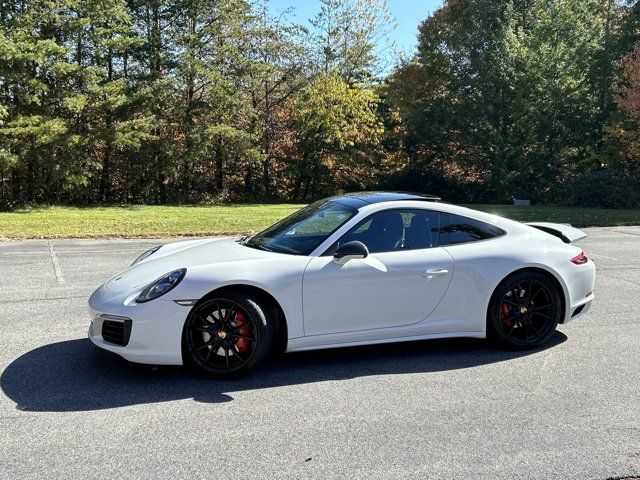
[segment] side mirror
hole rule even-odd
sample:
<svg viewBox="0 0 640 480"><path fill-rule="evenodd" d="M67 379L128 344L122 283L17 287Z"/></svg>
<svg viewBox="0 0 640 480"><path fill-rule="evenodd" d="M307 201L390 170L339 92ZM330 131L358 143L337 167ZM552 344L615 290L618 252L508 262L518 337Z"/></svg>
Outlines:
<svg viewBox="0 0 640 480"><path fill-rule="evenodd" d="M362 259L367 257L369 253L367 248L365 244L359 241L352 241L339 246L334 255L334 262L339 265L345 265L349 260L358 259Z"/></svg>

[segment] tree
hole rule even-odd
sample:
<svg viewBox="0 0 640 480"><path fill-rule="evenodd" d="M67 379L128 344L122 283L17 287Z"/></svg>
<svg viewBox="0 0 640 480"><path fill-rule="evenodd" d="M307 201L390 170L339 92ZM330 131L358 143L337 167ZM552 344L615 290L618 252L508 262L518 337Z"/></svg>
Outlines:
<svg viewBox="0 0 640 480"><path fill-rule="evenodd" d="M389 32L396 26L384 0L321 0L320 10L310 21L313 28L309 39L316 70L321 71L326 75L336 71L348 82L369 80L378 65L378 47L385 42Z"/></svg>
<svg viewBox="0 0 640 480"><path fill-rule="evenodd" d="M384 128L375 115L379 99L373 91L357 85L348 85L337 73L317 77L300 95L291 106L292 129L295 133L294 147L296 155L292 161L296 178L292 194L293 200L312 198L317 198L318 194L327 192L335 182L347 182L357 176L359 172L349 172L358 168L358 160L367 161L370 157L370 151L377 145Z"/></svg>
<svg viewBox="0 0 640 480"><path fill-rule="evenodd" d="M307 27L291 22L288 11L274 17L267 0L12 0L0 4L0 201L4 206L32 202L184 202L235 199L312 198L342 190L385 187L436 192L452 200L502 201L521 195L541 201L605 202L591 191L582 198L580 185L636 185L637 172L636 47L640 38L640 10L637 2L608 0L448 0L420 25L417 53L383 79L383 49L393 22L384 0L324 0ZM623 204L621 193L613 202Z"/></svg>
<svg viewBox="0 0 640 480"><path fill-rule="evenodd" d="M246 63L247 83L249 90L251 109L249 124L247 129L260 145L262 180L261 184L263 196L268 199L276 197L272 185L272 166L279 160L275 151L278 137L285 135L286 125L283 121L284 117L280 113L290 99L300 91L306 80L305 73L308 69L308 63L305 59L305 52L301 43L302 30L298 25L286 23L282 15L277 18L270 14L267 0L263 0L255 14L253 27L247 37L246 49L247 53ZM248 192L254 192L253 172L252 163L249 163L245 179Z"/></svg>
<svg viewBox="0 0 640 480"><path fill-rule="evenodd" d="M598 171L598 188L606 189L608 198L599 200L598 204L605 206L621 206L632 208L640 206L640 45L625 56L620 63L622 74L621 83L617 86L615 98L618 110L605 128L606 135L606 141ZM593 203L593 198L589 198L589 203Z"/></svg>
<svg viewBox="0 0 640 480"><path fill-rule="evenodd" d="M5 107L4 122L0 130L5 168L10 167L7 174L12 186L11 196L14 200L41 201L63 191L68 191L75 180L84 180L87 157L82 150L82 139L76 133L72 117L82 103L82 95L77 91L85 85L96 81L95 71L78 66L71 61L72 51L64 42L73 36L77 25L73 2L3 2L0 6L0 77L1 81L0 102Z"/></svg>
<svg viewBox="0 0 640 480"><path fill-rule="evenodd" d="M89 83L81 82L82 90L75 99L77 133L83 136L99 171L98 197L100 201L111 202L113 166L120 160L119 155L138 152L145 141L153 140L153 116L136 115L131 91L124 68L120 68L129 51L141 43L131 28L131 20L126 3L122 0L90 0L77 3L76 8L77 23L75 45L75 61L79 68L87 68L95 72L95 80Z"/></svg>
<svg viewBox="0 0 640 480"><path fill-rule="evenodd" d="M444 180L452 185L463 182L469 185L465 200L503 201L518 196L536 199L551 198L562 189L563 179L570 177L577 169L590 164L602 138L602 127L612 110L611 80L613 59L609 58L613 43L610 38L620 17L620 10L611 1L593 0L515 0L489 3L477 0L450 0L420 26L418 53L414 60L402 66L390 79L390 101L395 101L406 127L406 143L412 168Z"/></svg>
<svg viewBox="0 0 640 480"><path fill-rule="evenodd" d="M629 119L636 121L640 119L640 46L636 46L635 50L625 56L621 63L625 83L619 87L615 98L616 102L623 112L625 112Z"/></svg>
<svg viewBox="0 0 640 480"><path fill-rule="evenodd" d="M246 27L251 21L250 5L245 0L207 0L203 1L181 0L173 4L174 19L171 39L175 49L176 79L182 91L182 98L177 100L176 111L179 121L179 143L174 147L181 166L181 189L184 198L192 198L192 189L202 190L207 184L195 184L196 178L202 176L202 161L212 154L215 158L216 191L222 192L224 169L222 163L225 145L224 135L214 135L213 149L210 145L212 127L220 132L230 131L238 128L238 118L242 113L241 86L240 79L244 78L243 39Z"/></svg>

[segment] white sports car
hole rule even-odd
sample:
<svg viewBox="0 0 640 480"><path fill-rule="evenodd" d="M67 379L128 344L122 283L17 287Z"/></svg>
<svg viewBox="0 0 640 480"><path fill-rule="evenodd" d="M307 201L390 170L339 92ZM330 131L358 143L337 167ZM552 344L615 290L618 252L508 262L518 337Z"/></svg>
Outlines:
<svg viewBox="0 0 640 480"><path fill-rule="evenodd" d="M136 363L175 365L185 364L208 376L227 377L243 373L260 363L271 350L294 351L449 337L489 337L510 347L531 348L549 341L559 323L566 323L589 309L594 298L595 266L573 242L587 235L565 224L539 223L523 224L474 210L438 202L438 197L411 194L370 192L338 196L315 202L252 237L199 239L163 245L145 252L125 271L112 278L94 292L89 301L92 318L88 336L95 345Z"/></svg>

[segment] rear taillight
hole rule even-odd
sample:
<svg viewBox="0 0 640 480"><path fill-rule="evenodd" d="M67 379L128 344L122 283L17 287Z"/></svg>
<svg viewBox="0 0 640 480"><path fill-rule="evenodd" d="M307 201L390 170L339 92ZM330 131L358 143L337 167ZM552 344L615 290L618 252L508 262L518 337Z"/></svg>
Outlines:
<svg viewBox="0 0 640 480"><path fill-rule="evenodd" d="M571 262L575 264L580 265L584 264L588 262L588 257L583 253L585 252L581 252L580 254L576 256L571 259Z"/></svg>

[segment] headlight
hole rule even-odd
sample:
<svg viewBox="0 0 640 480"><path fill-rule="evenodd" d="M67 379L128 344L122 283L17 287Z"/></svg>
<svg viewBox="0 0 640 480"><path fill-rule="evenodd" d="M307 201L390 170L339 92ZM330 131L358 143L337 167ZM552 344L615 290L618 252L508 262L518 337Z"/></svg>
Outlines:
<svg viewBox="0 0 640 480"><path fill-rule="evenodd" d="M169 273L159 278L144 288L140 294L135 298L136 303L142 303L150 301L159 297L167 293L180 283L186 273L186 269L183 268Z"/></svg>
<svg viewBox="0 0 640 480"><path fill-rule="evenodd" d="M156 246L146 251L138 257L135 260L131 265L132 266L136 265L136 264L152 255L153 254L162 247L160 246Z"/></svg>

